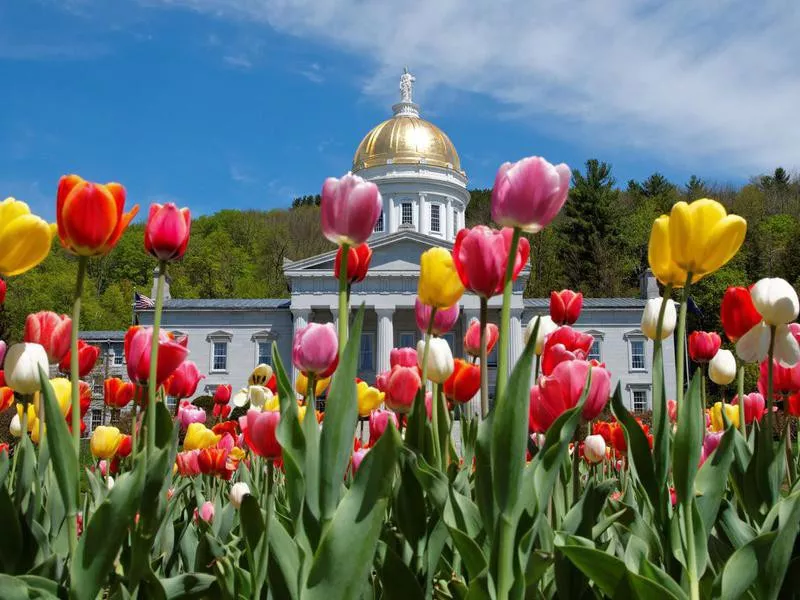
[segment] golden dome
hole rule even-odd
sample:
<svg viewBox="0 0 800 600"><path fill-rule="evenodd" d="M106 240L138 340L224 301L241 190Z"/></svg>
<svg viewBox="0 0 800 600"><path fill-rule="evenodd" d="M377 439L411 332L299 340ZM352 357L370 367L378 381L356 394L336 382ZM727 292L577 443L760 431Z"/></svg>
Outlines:
<svg viewBox="0 0 800 600"><path fill-rule="evenodd" d="M398 114L379 124L366 135L359 145L353 160L353 171L388 164L424 164L461 171L460 159L454 146L446 134L433 124L413 114Z"/></svg>

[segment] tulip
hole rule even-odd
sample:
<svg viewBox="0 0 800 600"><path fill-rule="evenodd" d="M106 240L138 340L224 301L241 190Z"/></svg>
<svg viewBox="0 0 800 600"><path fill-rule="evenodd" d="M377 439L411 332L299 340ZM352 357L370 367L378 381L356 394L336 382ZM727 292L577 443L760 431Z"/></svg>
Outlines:
<svg viewBox="0 0 800 600"><path fill-rule="evenodd" d="M474 317L469 324L463 342L465 352L471 356L476 357L480 357L480 321ZM491 353L499 338L499 328L493 323L486 323L486 332L487 354Z"/></svg>
<svg viewBox="0 0 800 600"><path fill-rule="evenodd" d="M90 444L91 454L97 458L109 460L115 455L122 441L123 434L115 427L101 425L95 428L91 437Z"/></svg>
<svg viewBox="0 0 800 600"><path fill-rule="evenodd" d="M262 412L251 408L245 416L240 417L240 425L245 441L252 451L259 456L269 459L276 459L281 457L281 447L276 436L277 427L280 420L280 413L272 411Z"/></svg>
<svg viewBox="0 0 800 600"><path fill-rule="evenodd" d="M129 328L125 336L124 347L127 369L130 380L140 385L147 385L150 373L151 352L153 336L153 331L151 327L134 326ZM160 386L184 361L188 353L187 348L168 334L160 330L159 334L158 361L156 372L156 385Z"/></svg>
<svg viewBox="0 0 800 600"><path fill-rule="evenodd" d="M751 329L736 342L736 353L743 362L764 362L768 355L771 336L771 328L763 321ZM791 329L787 324L775 326L773 356L776 362L782 366L789 367L800 362L800 346Z"/></svg>
<svg viewBox="0 0 800 600"><path fill-rule="evenodd" d="M453 372L454 368L454 361L451 350L447 341L441 338L433 338L429 340L429 345L427 357L427 368L426 375L429 380L438 384L443 384ZM425 340L419 340L417 347L418 365L420 369L423 369L422 360L424 353Z"/></svg>
<svg viewBox="0 0 800 600"><path fill-rule="evenodd" d="M167 394L175 398L187 398L194 395L200 380L204 379L204 375L200 374L198 367L193 361L185 360L173 373L165 382L165 389Z"/></svg>
<svg viewBox="0 0 800 600"><path fill-rule="evenodd" d="M14 415L11 420L9 424L9 432L13 437L17 438L21 438L22 432L21 421L19 415Z"/></svg>
<svg viewBox="0 0 800 600"><path fill-rule="evenodd" d="M369 451L369 448L362 448L353 452L352 459L351 458L353 473L355 474L358 470L362 461Z"/></svg>
<svg viewBox="0 0 800 600"><path fill-rule="evenodd" d="M756 309L749 290L744 287L728 287L723 296L720 311L721 321L724 332L730 341L735 343L743 336L761 322L762 317Z"/></svg>
<svg viewBox="0 0 800 600"><path fill-rule="evenodd" d="M238 421L225 421L216 424L212 427L212 431L216 434L222 435L224 439L225 434L229 434L232 438L236 438L238 435Z"/></svg>
<svg viewBox="0 0 800 600"><path fill-rule="evenodd" d="M411 367L396 365L391 370L386 384L385 395L385 402L388 407L396 412L405 414L410 412L417 393L422 385L419 369L415 366Z"/></svg>
<svg viewBox="0 0 800 600"><path fill-rule="evenodd" d="M361 381L356 385L358 408L359 416L364 417L368 416L383 403L385 394L376 388L369 386L366 382Z"/></svg>
<svg viewBox="0 0 800 600"><path fill-rule="evenodd" d="M0 277L0 306L4 304L6 297L7 289L7 285L5 281ZM2 364L2 360L0 356L0 364Z"/></svg>
<svg viewBox="0 0 800 600"><path fill-rule="evenodd" d="M215 418L225 419L230 415L233 410L231 406L227 405L214 404L214 407L212 413Z"/></svg>
<svg viewBox="0 0 800 600"><path fill-rule="evenodd" d="M131 435L123 434L123 436L119 446L117 450L117 456L120 458L124 458L128 457L131 453L132 449L132 439Z"/></svg>
<svg viewBox="0 0 800 600"><path fill-rule="evenodd" d="M793 416L800 417L800 394L792 394L787 400L787 412Z"/></svg>
<svg viewBox="0 0 800 600"><path fill-rule="evenodd" d="M750 291L754 307L761 316L766 324L770 326L777 326L789 323L796 319L800 310L800 304L797 293L788 282L780 278L764 278L755 283Z"/></svg>
<svg viewBox="0 0 800 600"><path fill-rule="evenodd" d="M504 163L497 172L491 199L492 219L501 226L518 227L529 233L536 233L549 224L561 209L567 199L571 174L569 168L566 164L553 165L541 157L527 157L515 163Z"/></svg>
<svg viewBox="0 0 800 600"><path fill-rule="evenodd" d="M338 357L338 341L336 329L331 323L323 324L311 323L306 326L298 329L294 336L292 352L292 361L295 367L307 375L312 373L316 375L324 374L336 361Z"/></svg>
<svg viewBox="0 0 800 600"><path fill-rule="evenodd" d="M677 423L677 404L675 400L669 399L667 402L667 408L668 416L669 420L673 423Z"/></svg>
<svg viewBox="0 0 800 600"><path fill-rule="evenodd" d="M201 474L199 463L199 458L200 450L192 450L180 452L176 455L176 463L178 471L181 476L188 477L195 476Z"/></svg>
<svg viewBox="0 0 800 600"><path fill-rule="evenodd" d="M76 175L68 175L60 179L57 195L57 214L58 234L63 246L74 254L81 256L106 255L116 245L125 229L138 211L138 205L134 206L129 213L123 213L126 193L124 189L119 183L99 184L88 182Z"/></svg>
<svg viewBox="0 0 800 600"><path fill-rule="evenodd" d="M0 367L2 367L7 349L7 345L5 341L1 340L0 341Z"/></svg>
<svg viewBox="0 0 800 600"><path fill-rule="evenodd" d="M301 371L297 375L295 382L295 391L304 398L308 396L308 379ZM315 398L319 398L325 391L328 387L331 381L331 377L317 379L314 386Z"/></svg>
<svg viewBox="0 0 800 600"><path fill-rule="evenodd" d="M197 422L188 424L183 446L185 451L192 450L198 450L214 446L222 437L216 434L201 423Z"/></svg>
<svg viewBox="0 0 800 600"><path fill-rule="evenodd" d="M480 390L481 379L480 366L469 363L462 359L454 359L454 369L449 378L445 381L443 390L446 397L453 402L465 403L472 399Z"/></svg>
<svg viewBox="0 0 800 600"><path fill-rule="evenodd" d="M700 199L691 203L679 202L673 205L670 215L663 215L656 219L652 227L648 250L649 264L657 278L664 284L671 284L675 287L683 287L690 272L693 283L724 266L738 251L746 234L746 221L737 215L727 215L724 207L714 200Z"/></svg>
<svg viewBox="0 0 800 600"><path fill-rule="evenodd" d="M418 287L418 297L421 302L429 306L439 309L443 309L451 307L459 301L465 290L455 266L452 254L442 247L436 247L423 252L420 258L420 269Z"/></svg>
<svg viewBox="0 0 800 600"><path fill-rule="evenodd" d="M109 476L107 478L106 486L109 491L113 489L115 483L113 477Z"/></svg>
<svg viewBox="0 0 800 600"><path fill-rule="evenodd" d="M200 508L198 513L200 519L206 523L211 523L215 515L215 508L213 502L209 501L205 501Z"/></svg>
<svg viewBox="0 0 800 600"><path fill-rule="evenodd" d="M243 500L245 496L250 495L250 489L246 482L236 482L231 488L229 494L229 499L234 508L238 510L241 506Z"/></svg>
<svg viewBox="0 0 800 600"><path fill-rule="evenodd" d="M229 384L223 384L216 387L213 397L214 404L228 404L230 400L232 391L232 386Z"/></svg>
<svg viewBox="0 0 800 600"><path fill-rule="evenodd" d="M586 359L594 341L593 336L579 332L568 326L562 326L546 337L542 354L542 373L547 376L552 373L557 364L564 361L577 359L582 360Z"/></svg>
<svg viewBox="0 0 800 600"><path fill-rule="evenodd" d="M416 348L393 348L390 352L390 368L392 368L396 365L407 367L415 367L418 361Z"/></svg>
<svg viewBox="0 0 800 600"><path fill-rule="evenodd" d="M584 441L584 457L591 463L598 463L605 459L606 453L606 441L600 434L588 435Z"/></svg>
<svg viewBox="0 0 800 600"><path fill-rule="evenodd" d="M737 367L735 358L729 350L722 349L717 352L709 363L708 374L710 379L715 383L719 385L728 385L735 379L737 371Z"/></svg>
<svg viewBox="0 0 800 600"><path fill-rule="evenodd" d="M555 324L549 315L533 317L528 323L524 335L525 343L528 343L538 322L537 338L535 344L535 353L540 356L542 355L546 339L550 334L557 330L559 326Z"/></svg>
<svg viewBox="0 0 800 600"><path fill-rule="evenodd" d="M0 203L0 274L7 277L21 274L31 269L43 261L50 251L52 241L55 231L55 226L49 224L38 216L32 214L27 204L12 198L8 198ZM0 283L3 299L0 304L3 304L5 293L5 282Z"/></svg>
<svg viewBox="0 0 800 600"><path fill-rule="evenodd" d="M13 345L7 350L4 363L5 368L4 374L7 385L20 395L32 394L40 390L40 370L47 374L48 370L48 359L45 350L41 345L34 343L19 343Z"/></svg>
<svg viewBox="0 0 800 600"><path fill-rule="evenodd" d="M334 244L356 246L366 242L371 235L382 210L382 199L378 188L374 183L366 181L359 176L348 173L340 179L332 178L326 179L323 186L320 205L321 225L324 236Z"/></svg>
<svg viewBox="0 0 800 600"><path fill-rule="evenodd" d="M189 208L179 208L173 203L159 204L155 203L151 205L144 233L144 247L147 252L162 261L172 261L182 258L185 253L189 241L191 220Z"/></svg>
<svg viewBox="0 0 800 600"><path fill-rule="evenodd" d="M690 358L695 362L704 363L711 361L720 349L721 339L719 335L715 332L694 331L690 335L688 341L688 349Z"/></svg>
<svg viewBox="0 0 800 600"><path fill-rule="evenodd" d="M248 387L247 397L251 406L259 408L263 407L266 410L279 410L278 400L267 387L253 385Z"/></svg>
<svg viewBox="0 0 800 600"><path fill-rule="evenodd" d="M198 464L201 473L212 475L223 475L226 470L226 462L228 450L218 447L205 448L200 450L198 456Z"/></svg>
<svg viewBox="0 0 800 600"><path fill-rule="evenodd" d="M78 340L78 363L79 367L78 376L84 378L89 375L96 363L100 353L100 348L96 346L87 343L82 340ZM59 363L59 369L65 373L69 373L71 362L71 351L68 350L66 354Z"/></svg>
<svg viewBox="0 0 800 600"><path fill-rule="evenodd" d="M13 406L15 400L14 397L14 392L12 388L5 386L0 386L0 412L2 412Z"/></svg>
<svg viewBox="0 0 800 600"><path fill-rule="evenodd" d="M702 465L713 453L718 447L724 432L720 431L715 433L707 433L704 438L701 453L700 464Z"/></svg>
<svg viewBox="0 0 800 600"><path fill-rule="evenodd" d="M655 341L657 337L657 329L659 316L662 306L663 298L648 298L642 315L641 326L642 331L647 338ZM676 326L677 320L677 312L675 306L675 302L668 298L662 323L661 340L665 340L671 336Z"/></svg>
<svg viewBox="0 0 800 600"><path fill-rule="evenodd" d="M350 284L361 282L365 279L369 268L372 256L372 250L366 242L359 245L348 249L347 268L347 279ZM340 276L340 266L344 247L340 246L337 252L334 262L334 276L338 280Z"/></svg>
<svg viewBox="0 0 800 600"><path fill-rule="evenodd" d="M40 344L45 349L50 363L58 364L69 351L72 322L68 315L59 315L50 311L43 311L28 315L25 323L24 342Z"/></svg>
<svg viewBox="0 0 800 600"><path fill-rule="evenodd" d="M758 313L762 320L743 334L736 343L737 354L744 362L762 362L768 356L770 344L774 346L773 357L780 364L788 367L800 362L800 347L795 331L799 325L789 323L798 316L798 297L792 286L782 279L776 278L758 280L750 289L753 310ZM741 302L750 322L755 318L745 302ZM772 340L774 329L774 343Z"/></svg>
<svg viewBox="0 0 800 600"><path fill-rule="evenodd" d="M395 428L399 428L399 422L395 413L389 410L378 409L372 411L369 415L369 439L370 445L374 445L383 434L391 420Z"/></svg>
<svg viewBox="0 0 800 600"><path fill-rule="evenodd" d="M748 426L754 421L760 421L766 412L765 405L765 400L763 395L754 391L753 393L744 395L744 414L745 422ZM739 400L738 395L734 397L731 403L734 406L738 406Z"/></svg>
<svg viewBox="0 0 800 600"><path fill-rule="evenodd" d="M571 325L577 321L582 308L583 296L580 292L577 293L569 289L565 289L559 292L552 291L550 297L550 315L554 323L558 325Z"/></svg>
<svg viewBox="0 0 800 600"><path fill-rule="evenodd" d="M776 361L773 362L773 393L776 397L783 394L791 394L800 391L800 363L790 367L785 367ZM760 364L760 374L758 382L758 389L766 398L768 385L768 362L765 361Z"/></svg>
<svg viewBox="0 0 800 600"><path fill-rule="evenodd" d="M205 423L206 419L206 414L205 410L192 404L188 401L182 401L179 406L177 416L177 420L184 430L188 428L191 423Z"/></svg>
<svg viewBox="0 0 800 600"><path fill-rule="evenodd" d="M470 229L461 229L457 235L452 253L453 262L464 287L481 297L488 298L502 293L504 287L506 267L509 260L513 230L508 228L498 231L483 225L479 225ZM515 281L519 273L529 261L530 245L526 238L520 238L511 279Z"/></svg>
<svg viewBox="0 0 800 600"><path fill-rule="evenodd" d="M71 407L71 383L69 379L61 377L49 380L52 389L61 414L65 416L70 413ZM81 382L84 385L79 385L79 397L81 405L86 404L91 402L91 393L87 383ZM37 397L33 405L38 415L41 410L39 399Z"/></svg>
<svg viewBox="0 0 800 600"><path fill-rule="evenodd" d="M441 336L450 331L457 321L460 313L460 309L457 303L451 307L443 309L437 310L433 318L432 335ZM431 319L432 308L424 304L417 298L415 302L415 315L417 327L424 333L427 332Z"/></svg>
<svg viewBox="0 0 800 600"><path fill-rule="evenodd" d="M136 387L134 383L130 382L125 382L121 379L117 378L107 378L104 383L104 401L106 405L112 408L123 408L128 405L135 395L136 391Z"/></svg>
<svg viewBox="0 0 800 600"><path fill-rule="evenodd" d="M723 431L725 427L723 417L723 411L732 426L738 428L739 426L739 412L737 406L730 404L725 404L721 402L715 402L711 409L711 430L715 432Z"/></svg>
<svg viewBox="0 0 800 600"><path fill-rule="evenodd" d="M271 389L268 383L276 377L271 366L261 363L251 373L248 379L248 386L258 385L259 386L264 386L270 388L272 392L277 392L277 388Z"/></svg>

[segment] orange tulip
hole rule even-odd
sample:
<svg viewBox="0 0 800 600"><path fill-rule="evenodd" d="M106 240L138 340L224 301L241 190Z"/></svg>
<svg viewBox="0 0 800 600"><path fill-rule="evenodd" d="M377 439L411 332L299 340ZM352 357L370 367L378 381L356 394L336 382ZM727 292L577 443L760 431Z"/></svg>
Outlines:
<svg viewBox="0 0 800 600"><path fill-rule="evenodd" d="M123 213L126 193L124 187L118 183L99 184L86 181L77 175L67 175L60 179L57 195L57 214L58 234L63 246L74 254L81 256L90 256L105 255L116 245L125 229L137 213L139 208L137 204L127 213Z"/></svg>

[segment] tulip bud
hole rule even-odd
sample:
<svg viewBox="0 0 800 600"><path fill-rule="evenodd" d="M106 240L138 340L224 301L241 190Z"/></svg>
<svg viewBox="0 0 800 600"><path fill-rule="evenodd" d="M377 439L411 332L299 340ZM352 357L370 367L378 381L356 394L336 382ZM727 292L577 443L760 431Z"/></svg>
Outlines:
<svg viewBox="0 0 800 600"><path fill-rule="evenodd" d="M356 246L365 242L371 236L382 209L383 203L378 187L374 183L366 181L359 176L348 173L340 179L332 178L325 179L321 195L320 212L322 233L327 239L338 245L346 244Z"/></svg>
<svg viewBox="0 0 800 600"><path fill-rule="evenodd" d="M432 334L440 336L452 329L458 319L460 311L458 303L448 308L439 309L433 317ZM418 297L415 302L415 317L417 326L422 333L427 332L431 319L431 307L422 303Z"/></svg>
<svg viewBox="0 0 800 600"><path fill-rule="evenodd" d="M232 390L232 386L228 384L218 385L215 390L213 400L216 404L226 404L230 401Z"/></svg>
<svg viewBox="0 0 800 600"><path fill-rule="evenodd" d="M407 367L412 367L417 365L418 359L416 350L413 348L393 348L390 352L390 368L392 368L396 365Z"/></svg>
<svg viewBox="0 0 800 600"><path fill-rule="evenodd" d="M94 429L90 442L90 449L93 456L108 460L114 457L122 441L123 436L118 428L110 426L99 426Z"/></svg>
<svg viewBox="0 0 800 600"><path fill-rule="evenodd" d="M543 351L545 339L548 335L555 331L558 327L549 315L533 317L526 326L525 335L525 343L527 344L533 334L538 319L539 325L535 346L535 353L540 356Z"/></svg>
<svg viewBox="0 0 800 600"><path fill-rule="evenodd" d="M451 350L446 340L439 338L430 338L429 343L427 362L427 378L431 381L438 384L443 384L454 370L454 361ZM424 356L425 344L425 340L420 340L417 346L418 366L423 369L422 361Z"/></svg>
<svg viewBox="0 0 800 600"><path fill-rule="evenodd" d="M9 425L9 431L12 436L19 439L22 435L22 431L20 418L18 414L15 414L12 418Z"/></svg>
<svg viewBox="0 0 800 600"><path fill-rule="evenodd" d="M735 379L736 375L737 367L735 358L729 350L721 349L715 355L710 362L708 372L710 379L715 383L719 385L728 385Z"/></svg>
<svg viewBox="0 0 800 600"><path fill-rule="evenodd" d="M568 289L557 292L552 290L550 298L550 316L557 325L571 325L578 320L582 308L583 298L582 292L577 293Z"/></svg>
<svg viewBox="0 0 800 600"><path fill-rule="evenodd" d="M245 496L251 493L248 485L244 482L236 482L231 488L229 494L229 499L234 508L238 510L241 506L243 500Z"/></svg>
<svg viewBox="0 0 800 600"><path fill-rule="evenodd" d="M41 345L34 343L19 343L13 345L7 350L4 363L6 384L20 394L32 394L40 390L40 369L47 373L49 368L47 354Z"/></svg>
<svg viewBox="0 0 800 600"><path fill-rule="evenodd" d="M469 324L463 341L464 347L464 351L471 356L480 357L480 320L473 318ZM499 338L499 330L497 325L493 323L487 323L485 328L486 332L487 356L492 351Z"/></svg>
<svg viewBox="0 0 800 600"><path fill-rule="evenodd" d="M0 367L2 367L4 359L7 349L7 345L5 341L1 340L0 341Z"/></svg>
<svg viewBox="0 0 800 600"><path fill-rule="evenodd" d="M647 300L642 316L641 325L641 329L645 336L652 340L656 340L656 335L659 315L661 310L663 299L659 297ZM664 314L664 318L662 323L661 340L664 340L671 336L676 326L677 320L677 314L674 301L668 298Z"/></svg>
<svg viewBox="0 0 800 600"><path fill-rule="evenodd" d="M159 260L170 261L181 258L185 253L189 241L191 220L189 208L179 208L173 203L160 204L154 203L151 207L145 228L144 241L145 250Z"/></svg>
<svg viewBox="0 0 800 600"><path fill-rule="evenodd" d="M719 432L724 430L725 426L723 416L723 411L732 427L739 428L739 413L738 406L731 404L725 404L721 402L716 402L712 407L710 412L711 430L714 432Z"/></svg>
<svg viewBox="0 0 800 600"><path fill-rule="evenodd" d="M215 513L215 509L214 504L210 501L206 501L199 510L199 516L203 521L207 523L211 523L214 517Z"/></svg>
<svg viewBox="0 0 800 600"><path fill-rule="evenodd" d="M0 305L3 305L5 301L7 289L7 285L5 281L1 277L0 279ZM0 360L0 365L2 362L2 360Z"/></svg>
<svg viewBox="0 0 800 600"><path fill-rule="evenodd" d="M333 324L329 323L325 324L311 323L297 330L294 337L292 351L292 361L295 367L306 374L313 373L318 375L326 373L337 360L338 356L338 339L336 330Z"/></svg>
<svg viewBox="0 0 800 600"><path fill-rule="evenodd" d="M393 423L396 430L399 426L399 422L395 413L389 410L378 409L373 411L369 414L369 439L370 445L374 445L383 434L390 420Z"/></svg>
<svg viewBox="0 0 800 600"><path fill-rule="evenodd" d="M106 483L107 490L112 490L115 484L113 477L109 475L107 478Z"/></svg>
<svg viewBox="0 0 800 600"><path fill-rule="evenodd" d="M355 474L364 458L369 451L369 448L362 448L355 451L352 456L352 463L353 473Z"/></svg>
<svg viewBox="0 0 800 600"><path fill-rule="evenodd" d="M688 349L690 358L695 362L701 363L710 361L717 353L721 344L721 337L715 332L693 331L688 338Z"/></svg>
<svg viewBox="0 0 800 600"><path fill-rule="evenodd" d="M760 422L763 416L766 412L765 405L765 400L762 394L756 392L744 395L744 410L745 422L748 426L755 420ZM738 406L739 399L737 395L732 401L731 405Z"/></svg>
<svg viewBox="0 0 800 600"><path fill-rule="evenodd" d="M434 247L422 253L420 257L420 269L418 281L418 296L421 302L429 306L441 309L452 307L460 300L465 290L455 266L451 252L441 247Z"/></svg>
<svg viewBox="0 0 800 600"><path fill-rule="evenodd" d="M584 441L584 455L587 460L592 463L599 463L605 458L606 452L606 443L601 434L588 435Z"/></svg>
<svg viewBox="0 0 800 600"><path fill-rule="evenodd" d="M800 310L800 302L797 294L793 287L786 281L780 278L764 278L755 283L750 291L754 306L761 315L766 323L771 326L777 326L792 322L796 319Z"/></svg>

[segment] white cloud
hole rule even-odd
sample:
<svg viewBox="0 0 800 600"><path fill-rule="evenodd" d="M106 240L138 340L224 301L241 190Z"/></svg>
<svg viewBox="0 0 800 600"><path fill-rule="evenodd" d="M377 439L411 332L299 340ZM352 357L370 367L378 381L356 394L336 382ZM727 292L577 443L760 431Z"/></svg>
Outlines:
<svg viewBox="0 0 800 600"><path fill-rule="evenodd" d="M258 180L251 174L249 170L240 165L235 164L231 164L229 170L230 177L234 182L244 184L254 183Z"/></svg>
<svg viewBox="0 0 800 600"><path fill-rule="evenodd" d="M325 78L322 72L321 66L317 63L312 63L306 68L300 70L299 73L313 83L320 84L324 82Z"/></svg>
<svg viewBox="0 0 800 600"><path fill-rule="evenodd" d="M325 42L374 62L374 70L364 83L364 91L388 99L387 89L395 96L399 70L408 63L417 76L422 101L434 98L437 89L446 88L482 94L496 100L500 114L562 137L596 139L598 144L637 149L679 164L696 164L699 158L729 171L771 169L779 163L791 168L800 165L800 120L796 116L800 93L800 35L800 8L794 0L766 0L755 4L748 0L670 0L528 0L407 0L403 4L352 0L161 0L162 5L193 9L216 17L261 22L285 33Z"/></svg>
<svg viewBox="0 0 800 600"><path fill-rule="evenodd" d="M233 67L242 69L247 70L253 67L252 62L247 56L241 55L225 55L223 59L225 63Z"/></svg>

